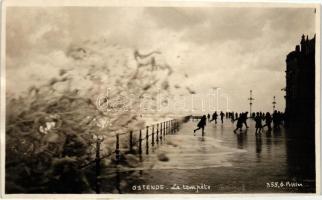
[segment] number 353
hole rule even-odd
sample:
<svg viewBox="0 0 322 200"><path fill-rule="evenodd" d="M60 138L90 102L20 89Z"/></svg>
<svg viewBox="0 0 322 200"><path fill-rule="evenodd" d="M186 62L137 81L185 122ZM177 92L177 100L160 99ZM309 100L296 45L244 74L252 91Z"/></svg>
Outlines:
<svg viewBox="0 0 322 200"><path fill-rule="evenodd" d="M267 188L279 188L284 186L286 185L282 182L267 182L266 185Z"/></svg>

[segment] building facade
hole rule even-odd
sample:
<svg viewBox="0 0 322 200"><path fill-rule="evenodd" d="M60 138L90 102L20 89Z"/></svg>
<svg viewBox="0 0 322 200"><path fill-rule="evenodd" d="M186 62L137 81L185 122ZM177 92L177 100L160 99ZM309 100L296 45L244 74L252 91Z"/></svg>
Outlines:
<svg viewBox="0 0 322 200"><path fill-rule="evenodd" d="M298 128L302 128L306 129L312 133L312 128L314 135L315 115L315 40L315 36L311 39L303 35L301 39L300 45L296 45L295 50L291 52L287 55L286 62L286 95L285 97L286 101L285 116L286 125L289 127Z"/></svg>

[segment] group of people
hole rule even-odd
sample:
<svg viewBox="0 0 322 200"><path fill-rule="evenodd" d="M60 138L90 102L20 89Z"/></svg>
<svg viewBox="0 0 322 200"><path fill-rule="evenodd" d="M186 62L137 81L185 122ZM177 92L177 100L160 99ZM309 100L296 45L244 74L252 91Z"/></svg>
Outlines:
<svg viewBox="0 0 322 200"><path fill-rule="evenodd" d="M217 112L214 112L212 116L212 119L210 119L210 114L208 113L207 117L209 122L215 121L215 124L217 124L217 120L218 116ZM224 121L225 114L221 111L219 115L220 115L221 121L222 125L223 123L223 119Z"/></svg>
<svg viewBox="0 0 322 200"><path fill-rule="evenodd" d="M237 121L236 125L236 129L234 129L234 133L237 133L238 130L242 131L243 126L244 124L246 128L249 128L247 124L247 120L248 118L252 118L255 122L255 134L260 134L264 127L268 127L268 131L272 131L272 121L274 130L279 130L281 125L283 124L284 118L284 114L279 111L275 110L272 115L268 112L266 114L262 112L258 112L254 113L251 114L251 117L248 117L248 112L241 113L227 112L226 113L226 114L221 111L218 116L217 112L212 113L212 119L209 113L207 115L203 115L197 125L198 129L197 127L194 131L194 135L197 130L203 129L202 130L202 134L204 134L204 127L206 126L207 118L209 123L210 122L215 121L215 124L217 124L217 119L219 115L220 117L222 125L223 123L225 115L227 117L225 118L230 118L233 124L236 120ZM265 122L264 126L263 122Z"/></svg>
<svg viewBox="0 0 322 200"><path fill-rule="evenodd" d="M257 112L255 116L254 114L255 126L256 130L255 133L261 133L262 130L266 125L269 131L273 130L271 125L273 121L273 126L274 130L279 130L281 125L282 125L284 120L284 116L283 113L280 112L275 110L272 115L268 112L266 114ZM265 124L263 125L262 126L262 121L265 121Z"/></svg>
<svg viewBox="0 0 322 200"><path fill-rule="evenodd" d="M248 114L248 112L244 112L246 113L240 113L238 118L238 116L236 116L233 120L232 118L232 122L237 121L236 128L234 131L236 134L236 132L239 128L241 132L243 125L243 124L247 127L245 128L249 128L247 124Z"/></svg>

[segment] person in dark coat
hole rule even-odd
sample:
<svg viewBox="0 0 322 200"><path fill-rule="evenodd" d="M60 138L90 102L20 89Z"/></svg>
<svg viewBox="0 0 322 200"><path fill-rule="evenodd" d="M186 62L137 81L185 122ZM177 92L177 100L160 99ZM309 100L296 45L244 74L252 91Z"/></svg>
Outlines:
<svg viewBox="0 0 322 200"><path fill-rule="evenodd" d="M280 128L279 124L280 125L279 115L277 111L276 110L273 112L272 119L273 117L273 122L274 130L279 130Z"/></svg>
<svg viewBox="0 0 322 200"><path fill-rule="evenodd" d="M221 110L220 114L221 120L222 125L223 124L223 120L225 115Z"/></svg>
<svg viewBox="0 0 322 200"><path fill-rule="evenodd" d="M243 124L247 127L245 128L249 128L247 124L248 115L247 117L248 113L249 112L244 112L246 113L242 113L241 116L241 117L243 121Z"/></svg>
<svg viewBox="0 0 322 200"><path fill-rule="evenodd" d="M235 119L235 115L233 111L231 114L231 120L233 123Z"/></svg>
<svg viewBox="0 0 322 200"><path fill-rule="evenodd" d="M265 125L263 127L267 126L268 127L268 131L271 131L272 129L271 125L272 121L272 118L269 112L267 112L265 116Z"/></svg>
<svg viewBox="0 0 322 200"><path fill-rule="evenodd" d="M257 112L256 114L255 121L255 127L256 129L255 134L257 134L261 133L262 127L263 127L262 124L262 118L260 114L260 113Z"/></svg>
<svg viewBox="0 0 322 200"><path fill-rule="evenodd" d="M198 125L197 123L198 128L194 130L194 134L195 136L195 132L200 129L202 129L202 134L204 134L204 128L206 125L206 119L207 121L206 115L203 115L201 119L198 123Z"/></svg>
<svg viewBox="0 0 322 200"><path fill-rule="evenodd" d="M243 119L241 116L237 118L236 117L235 122L237 119L236 130L235 128L234 133L236 133L236 132L239 128L241 132L242 130L243 123Z"/></svg>
<svg viewBox="0 0 322 200"><path fill-rule="evenodd" d="M214 112L212 116L212 120L209 122L214 121L215 121L215 124L217 124L217 118L218 116L217 112Z"/></svg>

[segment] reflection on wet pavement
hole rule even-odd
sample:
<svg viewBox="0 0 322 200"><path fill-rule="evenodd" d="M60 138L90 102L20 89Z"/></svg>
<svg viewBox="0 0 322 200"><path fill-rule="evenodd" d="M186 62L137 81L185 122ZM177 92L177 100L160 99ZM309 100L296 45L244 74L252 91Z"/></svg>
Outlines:
<svg viewBox="0 0 322 200"><path fill-rule="evenodd" d="M178 133L174 135L168 135L165 142L161 145L156 146L149 155L144 155L142 163L134 168L117 168L120 178L124 186L122 189L124 193L190 193L193 191L185 190L171 190L171 185L176 184L182 185L185 184L191 185L202 184L206 184L210 185L210 190L201 191L207 193L228 193L251 192L315 192L314 170L312 173L312 168L308 169L303 163L310 163L314 166L314 156L306 156L310 155L304 143L289 136L290 134L286 134L284 129L277 131L268 132L266 129L259 135L255 135L254 121L248 120L250 128L234 134L234 125L229 120L222 124L207 123L204 137L199 131L194 137L193 132L197 122L189 122L183 125ZM165 185L165 189L161 190L145 190L139 191L131 189L131 185L135 185L140 184ZM297 187L288 187L274 188L268 187L271 182L278 182L280 185L289 181L303 184L303 186ZM113 187L107 184L105 190L108 194ZM105 169L112 173L114 169ZM309 141L306 145L310 145Z"/></svg>

